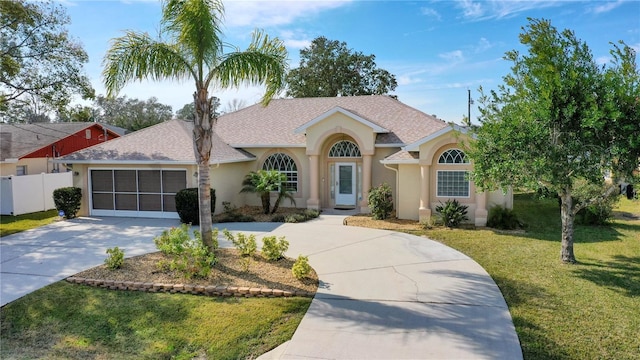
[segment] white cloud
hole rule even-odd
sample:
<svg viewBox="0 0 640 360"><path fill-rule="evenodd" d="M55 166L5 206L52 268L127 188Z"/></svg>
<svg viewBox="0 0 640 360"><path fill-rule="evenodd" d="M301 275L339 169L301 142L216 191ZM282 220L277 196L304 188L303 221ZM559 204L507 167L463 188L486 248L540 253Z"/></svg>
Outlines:
<svg viewBox="0 0 640 360"><path fill-rule="evenodd" d="M441 16L435 9L431 8L424 7L420 9L422 15L424 15L430 18L434 19L441 22L442 18Z"/></svg>
<svg viewBox="0 0 640 360"><path fill-rule="evenodd" d="M244 26L257 27L263 27L283 25L289 24L303 17L313 15L323 11L338 8L347 5L350 1L346 0L340 1L306 1L302 0L294 1L272 1L238 0L230 0L224 2L225 10L225 23L227 27L240 27Z"/></svg>
<svg viewBox="0 0 640 360"><path fill-rule="evenodd" d="M462 17L466 19L474 21L510 18L531 10L562 6L567 3L560 0L539 0L517 1L489 0L475 2L471 0L458 0L456 5L462 12Z"/></svg>
<svg viewBox="0 0 640 360"><path fill-rule="evenodd" d="M622 5L624 1L620 0L619 0L617 1L598 2L597 5L593 6L588 11L597 14L605 13L610 11Z"/></svg>
<svg viewBox="0 0 640 360"><path fill-rule="evenodd" d="M453 51L439 54L438 56L443 59L456 63L458 63L464 61L464 56L462 51L460 50L455 50Z"/></svg>
<svg viewBox="0 0 640 360"><path fill-rule="evenodd" d="M473 50L475 54L481 53L494 47L494 43L493 45L487 38L481 37L475 46Z"/></svg>

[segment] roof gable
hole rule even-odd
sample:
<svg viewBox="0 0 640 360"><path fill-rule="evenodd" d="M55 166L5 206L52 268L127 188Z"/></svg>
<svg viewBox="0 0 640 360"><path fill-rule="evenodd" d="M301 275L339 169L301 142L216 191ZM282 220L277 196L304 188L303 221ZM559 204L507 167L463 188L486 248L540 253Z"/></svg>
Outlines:
<svg viewBox="0 0 640 360"><path fill-rule="evenodd" d="M404 147L403 146L403 150L408 151L419 151L420 146L428 142L448 133L455 131L466 135L470 131L465 127L454 124L451 125L443 128L420 139Z"/></svg>
<svg viewBox="0 0 640 360"><path fill-rule="evenodd" d="M366 126L371 128L373 132L378 133L388 133L388 130L360 116L342 108L339 106L337 106L332 109L324 113L299 127L294 130L294 133L299 134L304 134L308 128L312 126L321 122L337 113L340 113Z"/></svg>

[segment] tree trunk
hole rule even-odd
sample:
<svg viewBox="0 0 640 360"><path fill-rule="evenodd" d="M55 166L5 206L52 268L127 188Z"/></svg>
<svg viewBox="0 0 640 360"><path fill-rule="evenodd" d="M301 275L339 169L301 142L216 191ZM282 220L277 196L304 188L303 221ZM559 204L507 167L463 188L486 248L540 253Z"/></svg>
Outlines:
<svg viewBox="0 0 640 360"><path fill-rule="evenodd" d="M216 120L211 118L211 99L208 98L208 90L200 87L194 95L195 115L193 134L195 155L198 166L199 221L203 244L208 248L210 252L214 251L214 243L212 237L212 225L211 202L210 190L211 186L210 181L210 156L212 145L213 122Z"/></svg>
<svg viewBox="0 0 640 360"><path fill-rule="evenodd" d="M271 205L270 206L270 201L271 197L270 192L266 192L261 194L261 199L263 211L264 214L269 214Z"/></svg>
<svg viewBox="0 0 640 360"><path fill-rule="evenodd" d="M576 263L576 259L574 255L573 246L574 242L573 239L575 214L573 210L571 191L565 191L560 195L561 203L561 220L562 224L561 257L562 262L572 264Z"/></svg>

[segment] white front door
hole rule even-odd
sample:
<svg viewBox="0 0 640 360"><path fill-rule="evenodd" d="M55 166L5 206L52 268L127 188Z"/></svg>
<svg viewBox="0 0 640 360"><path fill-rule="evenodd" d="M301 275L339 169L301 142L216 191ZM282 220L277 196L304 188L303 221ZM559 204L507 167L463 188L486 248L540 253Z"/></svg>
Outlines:
<svg viewBox="0 0 640 360"><path fill-rule="evenodd" d="M356 206L356 163L336 163L336 199L335 197L336 206Z"/></svg>

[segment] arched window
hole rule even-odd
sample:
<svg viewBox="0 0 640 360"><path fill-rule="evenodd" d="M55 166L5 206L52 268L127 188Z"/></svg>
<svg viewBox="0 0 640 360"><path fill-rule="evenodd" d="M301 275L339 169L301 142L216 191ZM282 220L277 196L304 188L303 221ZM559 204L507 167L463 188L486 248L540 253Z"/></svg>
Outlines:
<svg viewBox="0 0 640 360"><path fill-rule="evenodd" d="M470 197L470 182L468 178L468 171L462 170L437 170L437 197ZM442 153L438 160L438 164L468 164L469 161L464 152L458 149L449 149Z"/></svg>
<svg viewBox="0 0 640 360"><path fill-rule="evenodd" d="M347 140L341 140L334 144L331 148L329 152L329 157L361 157L361 154L357 144L351 141Z"/></svg>
<svg viewBox="0 0 640 360"><path fill-rule="evenodd" d="M289 155L282 153L274 153L266 158L261 169L266 170L277 170L286 175L287 178L286 183L287 190L291 192L297 192L298 188L298 175L297 166L295 162Z"/></svg>
<svg viewBox="0 0 640 360"><path fill-rule="evenodd" d="M466 156L464 152L458 149L449 149L442 154L439 158L438 163L441 164L463 164L470 163Z"/></svg>

